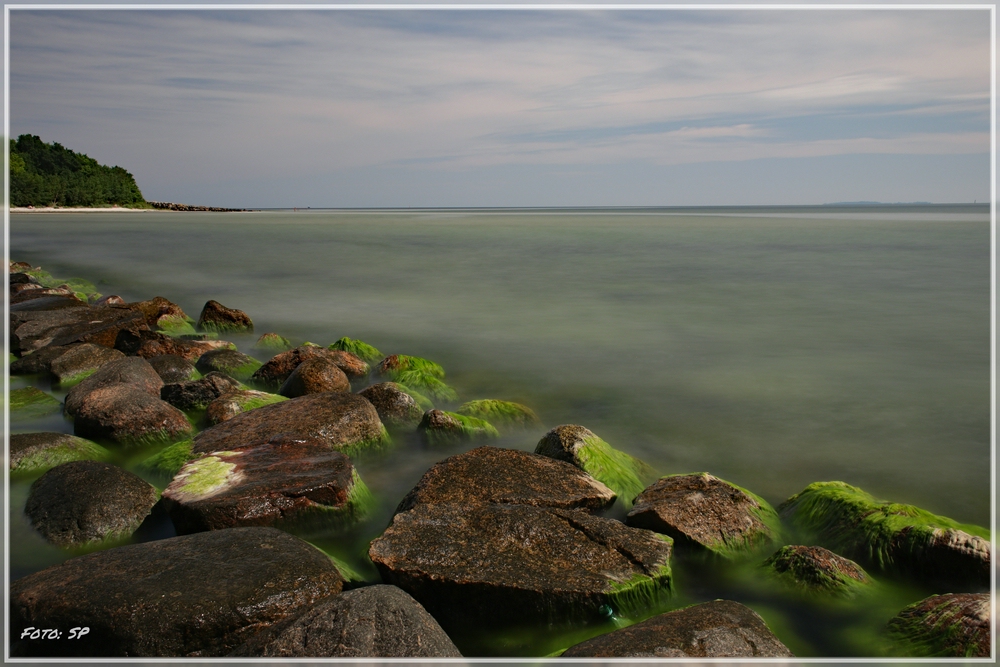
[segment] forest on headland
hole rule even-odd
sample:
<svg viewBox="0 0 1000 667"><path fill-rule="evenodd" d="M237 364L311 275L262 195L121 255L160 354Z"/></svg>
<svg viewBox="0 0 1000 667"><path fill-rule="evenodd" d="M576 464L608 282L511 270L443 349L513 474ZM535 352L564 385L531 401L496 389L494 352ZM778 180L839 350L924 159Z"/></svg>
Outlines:
<svg viewBox="0 0 1000 667"><path fill-rule="evenodd" d="M10 140L10 206L19 207L35 206L87 207L120 206L134 208L149 208L131 173L119 166L105 166L84 154L74 152L57 143L46 144L38 136L25 134Z"/></svg>

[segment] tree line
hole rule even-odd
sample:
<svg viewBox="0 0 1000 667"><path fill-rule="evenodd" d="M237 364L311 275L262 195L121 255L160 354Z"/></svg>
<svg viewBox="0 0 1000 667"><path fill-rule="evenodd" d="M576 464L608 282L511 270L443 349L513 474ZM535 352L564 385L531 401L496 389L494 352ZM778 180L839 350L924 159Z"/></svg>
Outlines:
<svg viewBox="0 0 1000 667"><path fill-rule="evenodd" d="M10 205L19 207L32 206L114 206L144 208L148 206L132 175L123 168L104 166L86 155L67 149L58 143L46 144L37 136L25 134L10 140Z"/></svg>

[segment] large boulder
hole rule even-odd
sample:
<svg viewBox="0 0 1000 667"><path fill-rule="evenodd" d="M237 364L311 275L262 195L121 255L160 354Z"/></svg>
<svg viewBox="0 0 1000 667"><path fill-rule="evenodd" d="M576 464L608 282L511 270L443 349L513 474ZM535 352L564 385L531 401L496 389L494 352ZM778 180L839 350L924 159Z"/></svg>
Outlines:
<svg viewBox="0 0 1000 667"><path fill-rule="evenodd" d="M426 442L432 445L446 445L492 439L499 437L498 431L490 424L484 420L435 409L426 411L417 427Z"/></svg>
<svg viewBox="0 0 1000 667"><path fill-rule="evenodd" d="M137 476L119 467L102 462L81 460L61 464L47 471L31 485L24 511L33 526L47 541L60 547L78 547L94 542L127 538L139 527L159 498L154 487Z"/></svg>
<svg viewBox="0 0 1000 667"><path fill-rule="evenodd" d="M612 447L588 429L578 425L561 425L547 432L536 446L535 453L571 463L609 486L618 496L625 509L631 508L634 498L649 484L657 478L657 473L645 463Z"/></svg>
<svg viewBox="0 0 1000 667"><path fill-rule="evenodd" d="M383 424L391 430L396 429L414 430L423 416L423 411L413 396L406 392L402 386L392 382L383 382L368 387L358 393L373 404Z"/></svg>
<svg viewBox="0 0 1000 667"><path fill-rule="evenodd" d="M214 372L223 373L238 380L248 380L262 364L252 357L233 349L221 348L204 353L197 361L196 366L197 370L203 374Z"/></svg>
<svg viewBox="0 0 1000 667"><path fill-rule="evenodd" d="M387 444L388 437L374 407L365 398L349 393L320 393L300 397L250 410L202 431L195 439L193 453L201 454L234 449L268 440L277 435L286 434L321 439L330 448L350 455Z"/></svg>
<svg viewBox="0 0 1000 667"><path fill-rule="evenodd" d="M206 416L210 424L218 424L231 419L241 413L267 405L288 400L289 398L275 394L253 390L235 390L221 395L206 406Z"/></svg>
<svg viewBox="0 0 1000 667"><path fill-rule="evenodd" d="M328 360L338 367L348 378L357 378L362 377L367 373L368 365L353 354L337 350L333 350L310 344L305 344L274 356L252 375L251 379L265 388L276 390L284 383L298 366L306 361L317 359L324 359Z"/></svg>
<svg viewBox="0 0 1000 667"><path fill-rule="evenodd" d="M625 520L628 525L647 529L669 535L675 540L678 548L730 559L739 558L770 545L780 535L780 521L774 509L763 499L742 488L706 473L665 476L645 490L635 500L635 504Z"/></svg>
<svg viewBox="0 0 1000 667"><path fill-rule="evenodd" d="M197 323L197 330L225 333L253 333L253 322L246 313L240 310L228 308L216 301L210 300L204 306Z"/></svg>
<svg viewBox="0 0 1000 667"><path fill-rule="evenodd" d="M562 657L583 658L744 658L794 657L787 647L773 634L759 615L744 605L729 600L717 600L661 614L639 623L586 641L571 647L562 653Z"/></svg>
<svg viewBox="0 0 1000 667"><path fill-rule="evenodd" d="M94 442L65 433L43 432L10 434L10 448L9 469L12 474L37 474L60 464L80 460L105 460L110 458L110 452Z"/></svg>
<svg viewBox="0 0 1000 667"><path fill-rule="evenodd" d="M243 389L242 385L235 379L219 372L211 372L199 380L165 385L161 388L159 396L163 400L183 411L193 411L206 409L208 405L223 395Z"/></svg>
<svg viewBox="0 0 1000 667"><path fill-rule="evenodd" d="M859 565L824 548L796 545L791 545L783 547L763 562L763 567L780 581L793 589L806 593L851 598L870 590L874 582Z"/></svg>
<svg viewBox="0 0 1000 667"><path fill-rule="evenodd" d="M412 510L396 514L383 535L372 542L369 553L384 582L398 586L418 600L449 632L471 626L486 626L584 623L602 620L610 613L628 617L660 604L671 591L670 539L651 532L626 527L618 521L597 517L583 511L500 504L418 504Z"/></svg>
<svg viewBox="0 0 1000 667"><path fill-rule="evenodd" d="M254 527L220 530L119 547L75 558L12 582L9 590L11 651L12 656L193 657L224 656L262 628L294 615L317 601L342 590L342 579L328 556L306 542L275 529ZM71 628L87 627L90 631L80 639L32 640L25 628L57 628L67 634Z"/></svg>
<svg viewBox="0 0 1000 667"><path fill-rule="evenodd" d="M66 345L77 342L86 342L108 347L115 347L115 341L122 331L137 331L147 327L141 314L126 308L110 306L91 307L81 303L78 307L68 307L51 310L12 310L10 321L10 333L11 351L20 355L51 345Z"/></svg>
<svg viewBox="0 0 1000 667"><path fill-rule="evenodd" d="M597 512L610 506L615 500L615 494L604 485L571 465L522 451L483 446L465 453L450 457L432 466L401 502L396 511L406 511L421 503L443 504L504 503L570 509L583 509L589 512Z"/></svg>
<svg viewBox="0 0 1000 667"><path fill-rule="evenodd" d="M216 340L190 340L173 337L159 332L147 330L124 331L119 334L113 343L114 347L129 356L136 356L148 359L158 356L170 354L180 356L189 360L194 360L213 350L234 347L231 342Z"/></svg>
<svg viewBox="0 0 1000 667"><path fill-rule="evenodd" d="M161 378L164 384L182 383L198 379L200 374L191 361L181 356L173 354L165 354L152 357L147 360Z"/></svg>
<svg viewBox="0 0 1000 667"><path fill-rule="evenodd" d="M50 365L50 371L55 377L61 387L66 388L77 384L94 373L105 364L124 358L124 354L112 348L86 343L82 343L71 348L61 355L53 359Z"/></svg>
<svg viewBox="0 0 1000 667"><path fill-rule="evenodd" d="M390 657L415 658L458 658L462 655L431 615L413 598L397 587L384 585L375 585L345 592L318 603L300 616L267 629L233 652L229 657L266 657L367 658Z"/></svg>
<svg viewBox="0 0 1000 667"><path fill-rule="evenodd" d="M157 296L149 300L127 304L127 307L140 313L144 316L147 326L152 329L164 331L174 334L196 333L191 325L192 320L186 315L179 305L171 302L165 298Z"/></svg>
<svg viewBox="0 0 1000 667"><path fill-rule="evenodd" d="M172 442L189 437L193 431L193 427L182 412L165 401L153 397L133 385L120 383L98 389L88 393L79 406L74 416L74 433L79 436L101 441L110 441L126 447L141 447Z"/></svg>
<svg viewBox="0 0 1000 667"><path fill-rule="evenodd" d="M320 529L353 521L364 516L371 503L371 495L348 457L340 452L331 450L326 442L319 439L280 435L267 441L212 453L190 461L183 466L163 493L166 507L179 534L237 526L260 525L288 526Z"/></svg>
<svg viewBox="0 0 1000 667"><path fill-rule="evenodd" d="M319 357L304 361L295 368L279 389L279 394L290 398L325 392L350 392L351 387L348 377L331 359Z"/></svg>
<svg viewBox="0 0 1000 667"><path fill-rule="evenodd" d="M955 594L935 595L907 607L888 622L888 632L895 645L896 651L901 655L919 657L946 657L989 658L991 654L991 602L989 593L975 594Z"/></svg>
<svg viewBox="0 0 1000 667"><path fill-rule="evenodd" d="M47 346L25 355L10 364L10 375L17 376L43 374L50 374L52 362L76 348L80 347L83 343L74 343L64 346Z"/></svg>
<svg viewBox="0 0 1000 667"><path fill-rule="evenodd" d="M817 482L780 504L781 518L808 540L858 562L870 570L907 576L929 583L963 591L987 589L990 585L990 552L989 531L977 526L959 523L914 506L879 500L860 489L841 482Z"/></svg>
<svg viewBox="0 0 1000 667"><path fill-rule="evenodd" d="M148 362L140 358L133 357L116 360L104 365L97 371L72 388L66 396L64 409L67 415L75 416L88 395L94 391L118 384L125 384L158 399L163 382L160 377Z"/></svg>

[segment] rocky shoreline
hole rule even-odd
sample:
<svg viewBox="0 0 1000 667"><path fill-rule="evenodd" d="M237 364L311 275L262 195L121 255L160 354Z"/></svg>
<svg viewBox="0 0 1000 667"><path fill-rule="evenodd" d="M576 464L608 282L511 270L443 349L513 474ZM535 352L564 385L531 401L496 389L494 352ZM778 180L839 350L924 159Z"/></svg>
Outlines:
<svg viewBox="0 0 1000 667"><path fill-rule="evenodd" d="M542 424L530 407L495 398L460 402L441 365L420 357L382 353L367 343L344 337L327 346L291 343L277 332L260 335L249 355L224 339L254 332L249 314L209 300L196 321L163 296L130 303L117 296L102 296L86 280L58 280L37 267L12 261L9 270L11 373L34 383L9 394L12 430L40 415L64 413L74 433L21 432L10 437L10 475L33 481L23 510L28 521L45 540L72 555L65 562L12 581L9 616L12 655L40 657L459 657L463 634L521 627L577 631L582 638L547 657L792 657L792 653L747 600L717 600L676 608L686 583L677 579L676 566L703 562L717 569L753 567L762 585L812 604L862 604L882 582L914 582L936 594L904 608L882 628L887 655L989 657L991 553L988 531L905 505L883 501L843 482L816 482L775 507L752 492L705 472L663 475L578 424L552 427L530 452L499 447L496 438ZM394 442L414 435L427 447L462 452L441 458L397 504L393 518L367 550L378 577L365 577L305 540L351 528L368 521L374 499L353 461L360 456L391 456ZM177 537L139 539L154 519L171 522ZM124 456L136 461L134 473L110 462ZM43 389L50 385L69 391L61 402ZM608 515L617 506L627 513L622 521Z"/></svg>

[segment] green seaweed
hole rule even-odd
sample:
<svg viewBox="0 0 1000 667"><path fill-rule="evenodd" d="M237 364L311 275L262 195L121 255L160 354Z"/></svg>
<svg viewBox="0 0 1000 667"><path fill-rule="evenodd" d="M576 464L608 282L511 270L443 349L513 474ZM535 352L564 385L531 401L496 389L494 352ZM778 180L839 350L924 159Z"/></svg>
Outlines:
<svg viewBox="0 0 1000 667"><path fill-rule="evenodd" d="M83 380L97 372L98 368L89 368L73 374L64 376L59 379L58 386L62 389L67 389L83 381Z"/></svg>
<svg viewBox="0 0 1000 667"><path fill-rule="evenodd" d="M615 449L597 436L583 438L583 445L576 450L575 455L579 462L579 467L614 491L625 508L629 509L633 506L634 500L645 488L657 478L657 473L645 463L625 453Z"/></svg>
<svg viewBox="0 0 1000 667"><path fill-rule="evenodd" d="M419 407L426 412L426 411L434 409L434 404L428 397L411 387L397 383L395 384L399 384L400 388L414 399Z"/></svg>
<svg viewBox="0 0 1000 667"><path fill-rule="evenodd" d="M910 605L889 621L887 628L887 638L894 644L895 652L906 657L989 657L980 654L979 639L973 633L969 633L963 623L962 604L954 602L945 602L941 607L932 611L933 617L931 623L927 623L929 614L923 616L915 612L929 600L937 596L930 597ZM988 638L982 638L983 643L988 643Z"/></svg>
<svg viewBox="0 0 1000 667"><path fill-rule="evenodd" d="M102 446L82 438L74 438L73 443L38 450L21 458L10 469L11 475L32 475L41 473L51 468L68 462L82 460L110 461L111 453Z"/></svg>
<svg viewBox="0 0 1000 667"><path fill-rule="evenodd" d="M370 363L382 359L384 355L374 347L362 341L347 337L343 337L330 345L328 349L345 351L355 355L364 361Z"/></svg>
<svg viewBox="0 0 1000 667"><path fill-rule="evenodd" d="M436 400L448 402L454 402L458 400L457 392L437 377L420 370L406 370L395 373L393 380L397 383L409 388L414 388L428 394Z"/></svg>
<svg viewBox="0 0 1000 667"><path fill-rule="evenodd" d="M226 461L219 457L238 454L235 452L216 452L185 464L176 476L174 480L181 482L178 488L178 493L198 497L204 497L216 491L226 485L237 464Z"/></svg>
<svg viewBox="0 0 1000 667"><path fill-rule="evenodd" d="M537 416L530 408L514 402L491 399L482 399L464 403L457 409L456 413L487 420L496 427L508 427L521 428L538 425L541 423Z"/></svg>
<svg viewBox="0 0 1000 667"><path fill-rule="evenodd" d="M396 360L396 367L384 371L383 374L388 376L394 380L397 374L409 371L419 372L435 378L439 380L443 380L445 376L445 372L442 366L424 358L406 355L394 355Z"/></svg>
<svg viewBox="0 0 1000 667"><path fill-rule="evenodd" d="M186 462L190 460L193 446L193 439L187 439L173 444L140 462L137 466L137 470L165 478L171 478L177 474Z"/></svg>
<svg viewBox="0 0 1000 667"><path fill-rule="evenodd" d="M652 574L635 573L628 581L613 582L606 593L614 617L631 618L642 615L652 609L660 608L671 597L673 590L671 567L667 563L657 567Z"/></svg>
<svg viewBox="0 0 1000 667"><path fill-rule="evenodd" d="M250 357L250 360L241 364L226 364L219 361L213 361L212 365L216 370L225 374L239 381L249 381L254 373L264 365L259 361Z"/></svg>
<svg viewBox="0 0 1000 667"><path fill-rule="evenodd" d="M988 530L978 526L959 523L949 518L936 515L914 506L878 500L866 492L843 482L814 482L779 506L781 517L822 546L844 556L884 571L891 570L899 558L918 556L921 550L934 538L936 530L955 529L989 540L991 535Z"/></svg>
<svg viewBox="0 0 1000 667"><path fill-rule="evenodd" d="M238 394L234 397L235 401L243 413L264 406L289 400L288 397L265 392L259 392L251 395Z"/></svg>
<svg viewBox="0 0 1000 667"><path fill-rule="evenodd" d="M367 454L374 454L385 450L392 444L392 440L384 425L380 425L380 431L379 435L366 439L351 443L335 448L341 452L352 458Z"/></svg>
<svg viewBox="0 0 1000 667"><path fill-rule="evenodd" d="M177 337L188 335L198 335L190 318L186 318L179 315L161 317L156 324L158 330L166 335Z"/></svg>
<svg viewBox="0 0 1000 667"><path fill-rule="evenodd" d="M327 553L326 554L340 574L342 579L346 582L351 583L361 583L365 581L364 577L343 560Z"/></svg>
<svg viewBox="0 0 1000 667"><path fill-rule="evenodd" d="M11 391L9 395L9 405L11 418L15 420L25 420L37 418L59 411L62 405L60 401L35 387L26 387Z"/></svg>
<svg viewBox="0 0 1000 667"><path fill-rule="evenodd" d="M260 350L265 350L286 351L294 348L289 340L275 333L264 333L255 343L254 348Z"/></svg>
<svg viewBox="0 0 1000 667"><path fill-rule="evenodd" d="M849 599L874 591L874 581L858 566L858 570L864 578L860 580L840 571L832 572L818 568L800 556L794 546L783 546L760 565L769 576L787 588L808 595L832 596L844 599ZM778 563L784 563L785 570L778 570Z"/></svg>
<svg viewBox="0 0 1000 667"><path fill-rule="evenodd" d="M480 440L500 437L498 431L487 421L477 418L450 412L445 412L445 414L456 420L460 426L460 431L445 429L430 429L424 431L428 443L434 445L442 445L473 440Z"/></svg>

